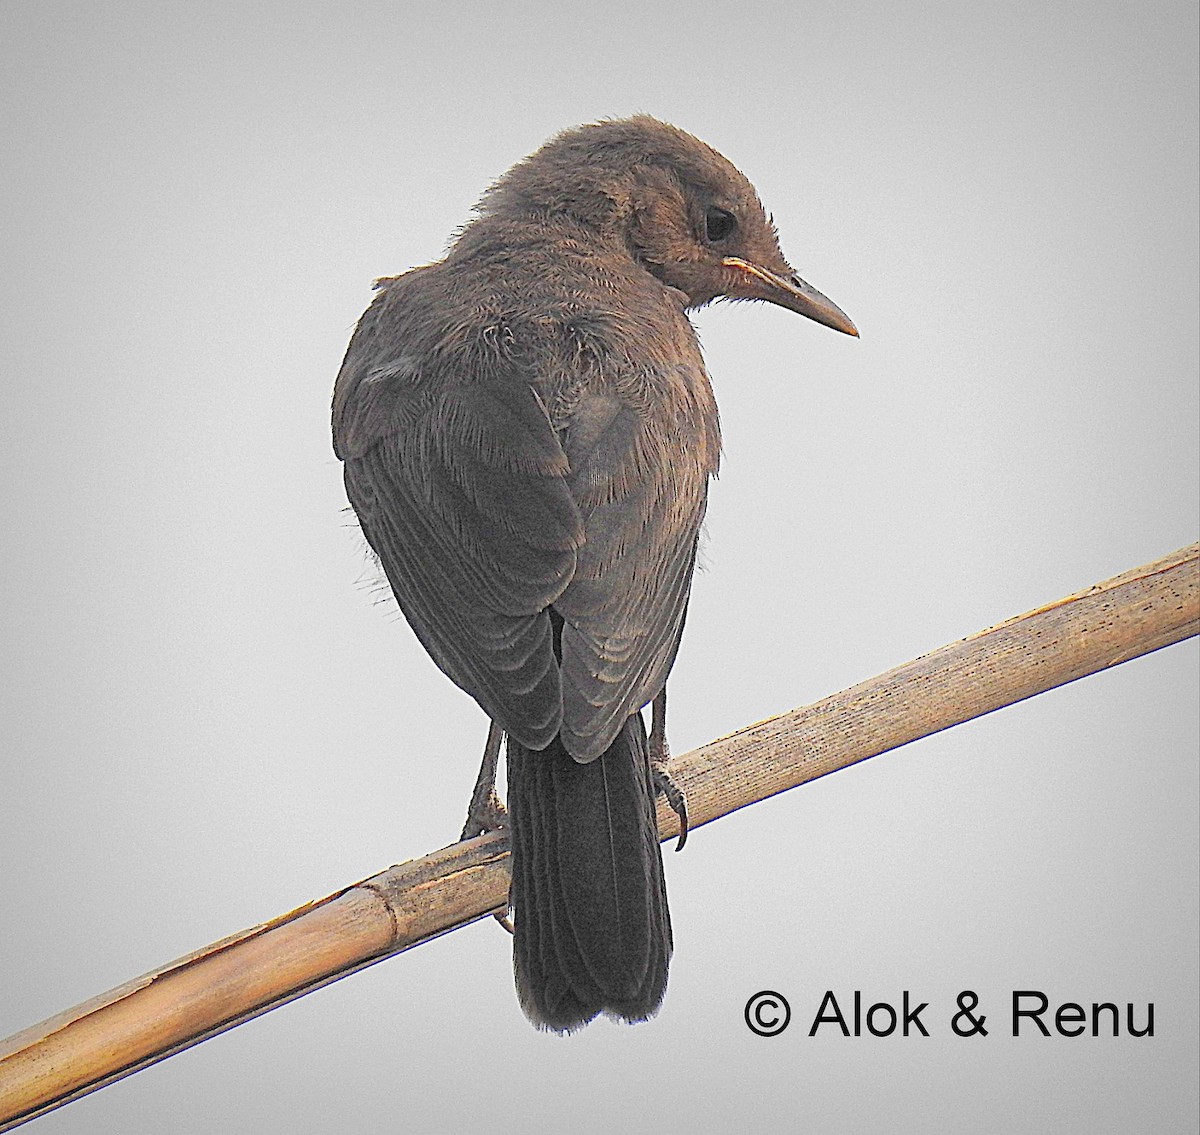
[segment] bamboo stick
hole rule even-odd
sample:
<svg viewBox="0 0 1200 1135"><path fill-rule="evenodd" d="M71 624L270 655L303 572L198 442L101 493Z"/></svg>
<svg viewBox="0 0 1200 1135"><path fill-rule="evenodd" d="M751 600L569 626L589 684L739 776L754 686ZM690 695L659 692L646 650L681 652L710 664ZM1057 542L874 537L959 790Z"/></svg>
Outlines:
<svg viewBox="0 0 1200 1135"><path fill-rule="evenodd" d="M337 893L198 951L0 1042L0 1132L23 1122L341 977L504 907L508 888L508 848L502 835L488 834L390 869ZM816 703L769 719L676 758L671 774L688 796L693 828L747 805L935 732L1200 633L1200 545L1194 545L947 646ZM666 839L677 831L674 814L660 802L660 830Z"/></svg>

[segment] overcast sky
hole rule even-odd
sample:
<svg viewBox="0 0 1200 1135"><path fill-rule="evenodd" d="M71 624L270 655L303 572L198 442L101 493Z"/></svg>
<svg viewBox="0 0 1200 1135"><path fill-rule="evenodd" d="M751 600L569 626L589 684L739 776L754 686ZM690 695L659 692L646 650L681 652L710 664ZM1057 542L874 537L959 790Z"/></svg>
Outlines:
<svg viewBox="0 0 1200 1135"><path fill-rule="evenodd" d="M4 391L0 479L6 536L0 586L4 743L0 781L0 1035L6 1035L200 946L454 839L487 727L481 711L434 668L393 605L380 601L328 441L328 394L373 278L436 259L487 183L562 127L644 110L722 149L756 184L798 272L852 315L860 342L767 306L721 305L696 315L722 413L726 455L672 692L671 745L678 753L1188 544L1197 538L1197 16L1195 4L652 4L643 9L587 4L6 2L0 10ZM508 939L490 919L361 973L36 1121L38 1133L459 1130L1194 1131L1198 1117L1198 647L1193 640L939 735L709 825L667 863L677 946L666 1003L655 1022L633 1028L600 1022L568 1040L534 1032L515 1004ZM826 990L896 1000L905 988L934 1007L931 1038L751 1037L741 1017L748 996L780 989L802 1013ZM1155 1003L1154 1038L1011 1038L1002 1017L1014 987L1062 1001ZM970 987L994 1016L990 1036L961 1041L947 1027L957 991Z"/></svg>

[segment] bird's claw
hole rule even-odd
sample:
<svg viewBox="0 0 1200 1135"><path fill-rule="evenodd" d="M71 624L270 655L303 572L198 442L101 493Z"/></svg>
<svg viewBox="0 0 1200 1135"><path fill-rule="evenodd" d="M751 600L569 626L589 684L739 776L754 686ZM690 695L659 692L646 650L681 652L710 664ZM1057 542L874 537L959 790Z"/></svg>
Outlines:
<svg viewBox="0 0 1200 1135"><path fill-rule="evenodd" d="M493 916L500 926L511 935L515 935L515 929L510 917L510 911L507 907L504 912L495 912Z"/></svg>

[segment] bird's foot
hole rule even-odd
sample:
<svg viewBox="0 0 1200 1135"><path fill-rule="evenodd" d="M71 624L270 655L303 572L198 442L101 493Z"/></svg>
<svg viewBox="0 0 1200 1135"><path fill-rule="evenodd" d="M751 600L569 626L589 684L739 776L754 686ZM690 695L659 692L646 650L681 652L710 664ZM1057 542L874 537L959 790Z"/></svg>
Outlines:
<svg viewBox="0 0 1200 1135"><path fill-rule="evenodd" d="M460 836L460 841L470 839L489 832L507 829L507 811L492 785L487 785L484 792L473 795L464 827Z"/></svg>
<svg viewBox="0 0 1200 1135"><path fill-rule="evenodd" d="M689 829L687 801L685 793L675 783L666 768L667 758L660 760L656 756L652 756L651 770L652 780L657 793L661 793L677 816L679 821L679 835L675 850L680 852L685 845Z"/></svg>
<svg viewBox="0 0 1200 1135"><path fill-rule="evenodd" d="M667 770L670 756L666 735L666 689L665 684L652 703L652 725L649 742L652 780L657 793L661 793L679 819L680 830L675 850L680 852L685 845L689 828L686 795L674 782Z"/></svg>
<svg viewBox="0 0 1200 1135"><path fill-rule="evenodd" d="M488 832L504 831L508 826L507 812L495 789L498 757L503 735L499 726L494 721L490 726L479 774L472 795L465 824L459 841L470 839ZM511 905L506 905L505 909L494 913L494 918L510 935L514 933L514 928L509 916Z"/></svg>

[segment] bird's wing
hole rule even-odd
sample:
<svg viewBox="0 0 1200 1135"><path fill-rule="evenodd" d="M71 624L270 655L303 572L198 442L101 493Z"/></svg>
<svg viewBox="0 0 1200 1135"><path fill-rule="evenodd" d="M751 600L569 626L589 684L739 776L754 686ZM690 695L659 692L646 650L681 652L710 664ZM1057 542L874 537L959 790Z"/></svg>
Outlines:
<svg viewBox="0 0 1200 1135"><path fill-rule="evenodd" d="M561 728L562 697L548 608L571 580L583 535L580 517L565 480L569 464L538 395L521 376L492 365L460 377L436 371L436 355L406 328L403 297L379 296L357 327L334 391L334 448L344 461L347 493L405 616L439 667L477 700L494 720L529 749L545 748Z"/></svg>
<svg viewBox="0 0 1200 1135"><path fill-rule="evenodd" d="M567 479L583 519L586 536L572 581L553 605L566 621L562 632L563 742L577 760L592 760L606 749L627 717L655 697L664 684L675 657L684 622L710 473L715 471L717 445L715 409L698 354L694 366L678 366L676 388L654 406L637 405L639 400L596 393L582 400L563 442L572 469Z"/></svg>

